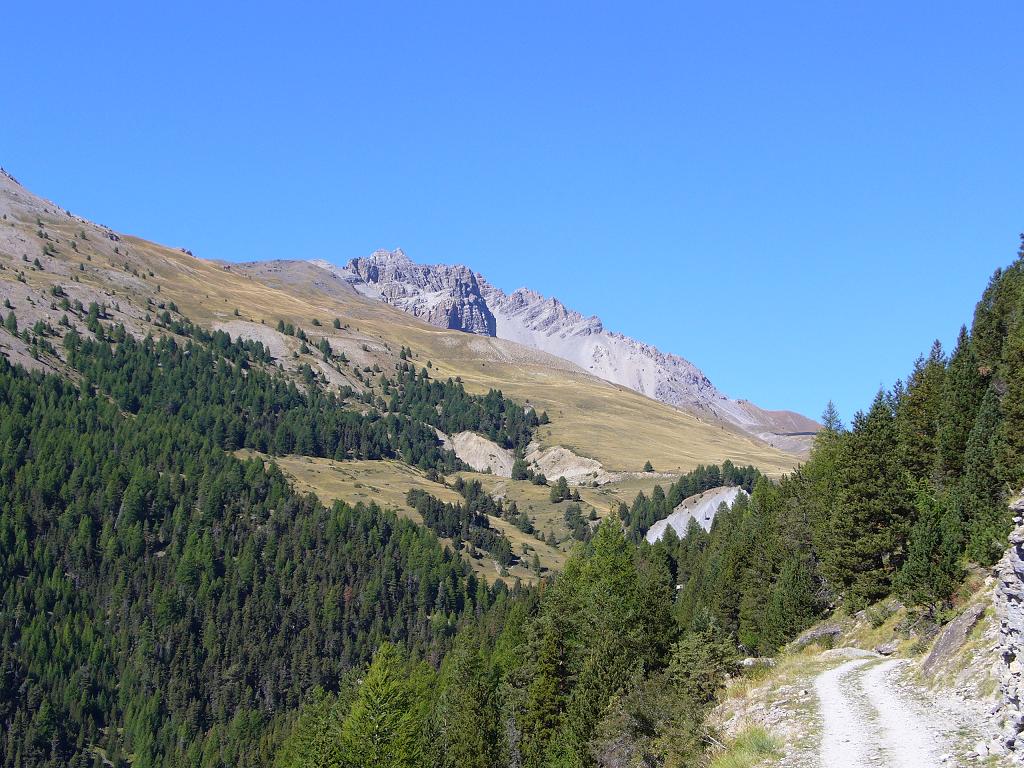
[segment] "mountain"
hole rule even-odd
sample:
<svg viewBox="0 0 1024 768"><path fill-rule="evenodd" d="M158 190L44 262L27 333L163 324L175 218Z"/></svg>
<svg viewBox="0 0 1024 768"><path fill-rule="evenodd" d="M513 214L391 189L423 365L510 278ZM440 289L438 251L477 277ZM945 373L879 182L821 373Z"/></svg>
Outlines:
<svg viewBox="0 0 1024 768"><path fill-rule="evenodd" d="M497 336L495 318L481 292L481 285L471 270L461 265L433 267L415 264L400 250L393 252L379 251L367 258L355 258L348 263L347 270L353 274L353 285L364 295L382 299L436 326L489 336ZM320 266L331 268L327 262L315 262Z"/></svg>
<svg viewBox="0 0 1024 768"><path fill-rule="evenodd" d="M166 332L157 322L165 306L175 305L184 317L201 326L265 344L285 372L297 379L304 364L336 386L366 391L369 370L392 370L402 362L401 349L409 350L416 366L431 364L432 377L458 378L475 394L497 389L516 401L549 413L552 421L536 434L540 449L563 447L613 473L638 472L649 459L660 472L685 472L701 464L732 462L754 465L773 477L794 468L799 458L755 438L728 423L699 418L602 379L563 358L485 333L464 333L460 329L485 328L491 316L478 279L469 269L438 270L405 266L381 273L381 264L369 261L359 270L327 269L310 261L280 260L242 264L217 261L184 246L165 246L91 222L34 193L7 174L0 174L0 266L0 290L15 308L21 327L41 321L59 329L64 311L54 299L56 290L87 307L94 302L136 337ZM432 315L422 301L423 318L364 293L372 290L372 279L385 280L396 289L403 283L410 299L431 286L437 295ZM24 340L0 334L0 354L33 368L60 368L51 358L35 356ZM315 346L303 344L299 330L316 343L322 338L352 363L338 367L326 363ZM458 321L460 331L439 327L445 315ZM294 327L296 336L277 329L283 325Z"/></svg>
<svg viewBox="0 0 1024 768"><path fill-rule="evenodd" d="M586 317L551 298L524 287L507 294L464 265L423 265L414 263L401 249L392 251L378 250L368 257L352 259L341 269L321 259L313 264L340 277L361 294L387 303L438 327L510 340L572 362L593 375L704 418L728 423L776 447L798 453L805 451L819 424L793 411L767 411L747 401L728 398L691 361L607 329L597 316Z"/></svg>

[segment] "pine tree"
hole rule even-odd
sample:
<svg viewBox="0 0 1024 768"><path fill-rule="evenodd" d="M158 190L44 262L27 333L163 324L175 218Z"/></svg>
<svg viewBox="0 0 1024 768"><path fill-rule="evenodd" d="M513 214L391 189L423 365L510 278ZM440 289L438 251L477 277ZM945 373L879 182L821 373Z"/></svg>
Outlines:
<svg viewBox="0 0 1024 768"><path fill-rule="evenodd" d="M998 379L1005 390L1000 399L1000 417L995 456L997 473L1001 482L1008 483L1016 490L1024 483L1024 291L1022 291L1014 320L1010 325L1002 354L1002 360L998 368Z"/></svg>
<svg viewBox="0 0 1024 768"><path fill-rule="evenodd" d="M739 593L737 636L740 643L753 653L764 649L763 636L765 616L774 570L781 554L781 544L777 534L778 524L779 498L776 486L763 476L758 481L739 526L734 543L741 562L739 583L732 585Z"/></svg>
<svg viewBox="0 0 1024 768"><path fill-rule="evenodd" d="M954 481L961 475L968 439L985 392L985 384L978 370L978 363L966 327L962 327L955 348L948 365L939 408L937 437L937 467L939 476L947 483Z"/></svg>
<svg viewBox="0 0 1024 768"><path fill-rule="evenodd" d="M511 479L516 480L525 480L529 478L529 468L525 460L521 457L517 457L513 464L511 472Z"/></svg>
<svg viewBox="0 0 1024 768"><path fill-rule="evenodd" d="M940 343L935 341L927 358L918 358L904 391L897 404L896 417L900 456L904 467L916 478L928 478L936 465L937 445L937 434L945 377L945 360Z"/></svg>
<svg viewBox="0 0 1024 768"><path fill-rule="evenodd" d="M894 582L894 588L911 603L928 607L932 613L946 604L962 579L963 573L959 560L963 539L960 528L959 514L951 506L936 498L933 492L923 484L917 492L916 502L917 518L910 533L907 557Z"/></svg>
<svg viewBox="0 0 1024 768"><path fill-rule="evenodd" d="M564 650L554 625L548 620L540 629L539 646L533 675L527 693L526 707L522 717L522 755L524 768L541 768L544 764L548 745L561 724L561 714L566 695L566 675Z"/></svg>
<svg viewBox="0 0 1024 768"><path fill-rule="evenodd" d="M351 710L342 727L343 761L346 766L376 766L380 768L416 768L420 765L422 753L422 724L418 705L408 680L408 666L400 651L393 645L384 643L377 651Z"/></svg>
<svg viewBox="0 0 1024 768"><path fill-rule="evenodd" d="M432 764L441 768L489 768L496 763L497 724L497 711L494 699L494 687L486 672L480 653L479 641L471 631L465 631L458 636L453 647L444 660L438 683L439 692L431 715L431 748L433 755Z"/></svg>
<svg viewBox="0 0 1024 768"><path fill-rule="evenodd" d="M956 496L961 508L961 516L967 535L967 556L980 564L992 564L998 559L1005 547L1006 536L1010 529L1010 515L1002 497L1002 488L997 477L996 457L1000 425L999 402L994 390L990 388L985 395L968 439L964 460L964 473Z"/></svg>
<svg viewBox="0 0 1024 768"><path fill-rule="evenodd" d="M812 623L818 615L821 605L817 596L812 563L805 557L794 555L785 560L779 576L772 588L765 614L762 646L765 651L773 652Z"/></svg>
<svg viewBox="0 0 1024 768"><path fill-rule="evenodd" d="M829 548L833 557L832 572L854 606L863 606L888 594L894 574L903 561L905 541L913 515L913 506L898 453L898 441L892 399L883 392L879 392L867 414L857 413L849 439L849 448L842 471L842 484L836 510L831 519Z"/></svg>
<svg viewBox="0 0 1024 768"><path fill-rule="evenodd" d="M550 491L549 496L551 503L559 503L564 500L569 499L571 496L567 482L564 476L560 476Z"/></svg>
<svg viewBox="0 0 1024 768"><path fill-rule="evenodd" d="M844 426L842 422L837 408L832 400L829 400L823 413L821 422L824 430L834 433L838 433L844 431Z"/></svg>
<svg viewBox="0 0 1024 768"><path fill-rule="evenodd" d="M344 714L337 698L326 693L319 687L312 692L309 703L303 708L296 722L278 751L274 764L276 768L306 768L311 765L326 768L342 768L341 729Z"/></svg>

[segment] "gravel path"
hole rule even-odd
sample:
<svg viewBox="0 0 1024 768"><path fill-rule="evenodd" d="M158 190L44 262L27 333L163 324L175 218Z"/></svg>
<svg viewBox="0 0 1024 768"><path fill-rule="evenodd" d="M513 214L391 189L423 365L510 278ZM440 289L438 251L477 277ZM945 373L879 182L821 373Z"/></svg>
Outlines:
<svg viewBox="0 0 1024 768"><path fill-rule="evenodd" d="M898 768L923 768L940 765L944 757L951 752L950 736L943 723L936 721L934 711L926 712L910 697L903 694L899 686L897 675L898 668L907 662L899 660L891 660L870 666L863 674L862 683L868 701L877 714L885 751L889 758L888 764Z"/></svg>
<svg viewBox="0 0 1024 768"><path fill-rule="evenodd" d="M930 768L956 764L950 757L954 749L954 731L939 708L925 708L900 677L900 667L908 662L900 660L881 661L869 658L850 661L820 674L815 680L823 727L819 761L825 768L868 768L872 766L891 768Z"/></svg>
<svg viewBox="0 0 1024 768"><path fill-rule="evenodd" d="M856 659L822 673L815 679L815 687L818 698L823 728L820 752L821 764L830 768L863 768L869 765L869 749L873 727L866 719L860 702L853 697L849 688L851 678L864 666L869 663L869 659Z"/></svg>

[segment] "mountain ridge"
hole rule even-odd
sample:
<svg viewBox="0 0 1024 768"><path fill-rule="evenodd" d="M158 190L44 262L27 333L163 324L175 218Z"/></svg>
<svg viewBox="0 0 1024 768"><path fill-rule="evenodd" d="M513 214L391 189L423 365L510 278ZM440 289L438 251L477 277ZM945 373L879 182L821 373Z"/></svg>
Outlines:
<svg viewBox="0 0 1024 768"><path fill-rule="evenodd" d="M399 349L412 350L417 366L432 363L431 376L460 379L471 393L483 394L497 388L513 399L551 413L552 421L538 437L544 447L562 446L581 456L599 461L609 472L636 472L649 459L660 471L679 472L726 460L754 464L773 477L792 469L800 459L730 426L697 417L603 380L568 360L497 337L444 330L387 303L360 294L361 281L337 269L329 272L307 260L278 260L243 263L205 258L181 247L163 245L78 217L50 196L42 197L4 172L0 180L0 290L16 308L19 327L43 322L59 329L63 310L53 291L87 307L94 303L138 338L166 332L158 323L165 306L171 306L199 326L264 343L287 374L299 381L305 364L333 386L364 390L375 366L388 371L401 362ZM19 336L0 334L0 354L29 368L48 370L62 367L54 356L33 356L33 348ZM306 348L299 337L275 328L285 326L302 331L317 344L323 339L350 361L339 370L323 360L317 347Z"/></svg>
<svg viewBox="0 0 1024 768"><path fill-rule="evenodd" d="M412 261L403 250L378 249L367 257L354 258L342 268L322 259L311 263L342 278L363 296L383 301L438 327L509 340L565 359L598 377L696 415L728 423L773 446L794 453L804 453L819 425L799 412L766 410L747 400L730 398L719 390L697 366L680 355L663 352L655 346L607 329L598 315L584 316L561 301L524 286L508 293L488 282L485 276L462 264L423 265Z"/></svg>

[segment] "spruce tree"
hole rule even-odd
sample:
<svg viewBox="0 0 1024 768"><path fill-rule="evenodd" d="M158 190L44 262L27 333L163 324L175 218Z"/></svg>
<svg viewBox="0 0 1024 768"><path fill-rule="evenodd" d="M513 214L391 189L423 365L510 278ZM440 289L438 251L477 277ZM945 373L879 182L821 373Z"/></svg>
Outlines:
<svg viewBox="0 0 1024 768"><path fill-rule="evenodd" d="M762 648L767 652L773 652L812 623L817 618L821 605L817 595L812 563L809 558L794 554L786 560L781 569L780 575L772 587L765 615L762 637Z"/></svg>
<svg viewBox="0 0 1024 768"><path fill-rule="evenodd" d="M998 431L1000 424L999 401L994 389L990 388L985 395L968 439L964 460L964 472L955 499L961 508L961 516L968 538L966 551L969 558L976 562L987 565L995 562L1006 547L1006 538L1011 526L1010 514L1003 499L1002 488L997 475L996 456L999 443Z"/></svg>
<svg viewBox="0 0 1024 768"><path fill-rule="evenodd" d="M441 768L489 768L496 763L497 721L493 682L487 675L480 651L479 641L472 631L464 631L456 639L454 646L445 658L438 683L439 692L431 714L431 738L432 764Z"/></svg>
<svg viewBox="0 0 1024 768"><path fill-rule="evenodd" d="M945 605L961 581L963 572L959 561L963 538L960 528L960 520L956 510L935 495L928 487L922 484L917 493L916 502L917 518L910 533L907 557L894 582L895 589L913 604L927 607L932 614Z"/></svg>
<svg viewBox="0 0 1024 768"><path fill-rule="evenodd" d="M836 433L844 431L844 427L837 408L832 400L829 400L823 413L821 423L824 430L829 432Z"/></svg>
<svg viewBox="0 0 1024 768"><path fill-rule="evenodd" d="M337 698L318 687L312 693L309 701L303 708L297 720L279 749L274 764L276 768L306 768L310 766L321 766L325 768L342 768L341 729L344 713Z"/></svg>
<svg viewBox="0 0 1024 768"><path fill-rule="evenodd" d="M896 417L900 456L904 467L916 478L928 478L936 465L937 433L945 376L945 360L940 343L935 341L927 358L918 358L897 406Z"/></svg>
<svg viewBox="0 0 1024 768"><path fill-rule="evenodd" d="M539 630L540 634L533 674L528 688L525 710L522 716L522 745L521 750L524 768L542 768L549 743L561 724L561 714L566 694L566 673L564 651L556 627L549 619Z"/></svg>
<svg viewBox="0 0 1024 768"><path fill-rule="evenodd" d="M343 761L346 766L376 766L380 768L419 768L422 756L422 724L418 704L409 681L408 666L401 652L393 645L385 642L377 651L351 710L342 727Z"/></svg>
<svg viewBox="0 0 1024 768"><path fill-rule="evenodd" d="M1002 359L998 369L998 383L1004 391L1000 399L1000 416L995 459L999 480L1010 485L1017 491L1024 482L1024 290L1022 290L1013 320L1010 324L1002 353Z"/></svg>
<svg viewBox="0 0 1024 768"><path fill-rule="evenodd" d="M947 483L955 481L962 474L967 442L985 391L985 384L979 372L977 360L966 327L962 327L953 353L950 358L944 382L938 416L938 427L936 436L937 452L936 456L938 475Z"/></svg>
<svg viewBox="0 0 1024 768"><path fill-rule="evenodd" d="M913 516L913 508L898 450L898 442L892 398L880 391L867 414L857 413L849 440L849 450L842 468L842 484L836 510L831 519L829 543L834 555L833 571L854 607L859 607L888 595L894 574L904 559L904 546Z"/></svg>

